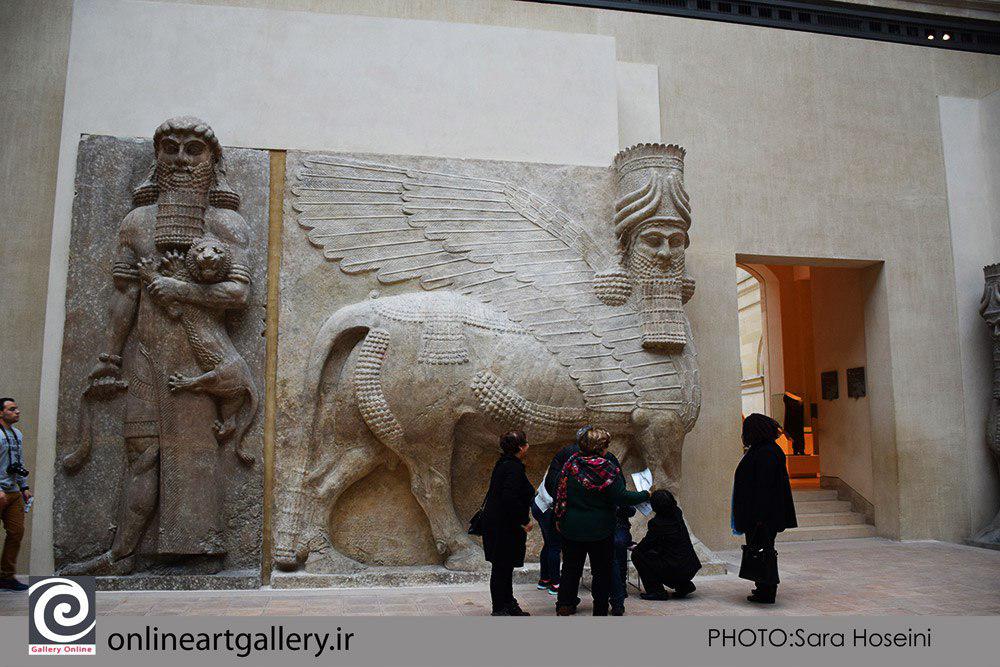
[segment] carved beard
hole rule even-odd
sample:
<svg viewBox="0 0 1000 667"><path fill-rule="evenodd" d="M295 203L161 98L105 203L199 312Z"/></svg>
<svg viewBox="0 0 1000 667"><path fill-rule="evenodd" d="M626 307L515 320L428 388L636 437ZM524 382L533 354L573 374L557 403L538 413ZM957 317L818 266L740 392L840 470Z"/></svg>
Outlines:
<svg viewBox="0 0 1000 667"><path fill-rule="evenodd" d="M194 166L190 172L183 172L158 160L156 168L156 179L159 192L157 203L156 223L154 236L156 247L162 251L173 249L186 250L197 239L203 237L204 215L208 202L208 194L214 180L215 166L212 162L201 163Z"/></svg>
<svg viewBox="0 0 1000 667"><path fill-rule="evenodd" d="M654 259L642 253L633 251L629 253L629 272L633 276L639 316L642 346L646 349L678 353L686 344L686 318L682 304L682 290L683 260L673 262L666 272L659 268Z"/></svg>

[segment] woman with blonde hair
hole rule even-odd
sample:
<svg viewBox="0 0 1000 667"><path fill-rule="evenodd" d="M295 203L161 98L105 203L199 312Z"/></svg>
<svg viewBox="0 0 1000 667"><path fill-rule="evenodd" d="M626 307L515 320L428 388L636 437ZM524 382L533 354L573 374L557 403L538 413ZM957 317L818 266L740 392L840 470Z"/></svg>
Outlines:
<svg viewBox="0 0 1000 667"><path fill-rule="evenodd" d="M649 491L633 492L626 490L624 477L616 460L606 453L612 437L606 429L589 427L583 430L579 438L580 452L571 456L564 465L558 478L555 508L555 522L562 539L563 565L557 601L557 615L564 616L575 614L578 601L577 595L585 561L589 556L592 576L593 616L607 616L612 580L613 540L616 520L615 511L617 506L638 504L649 500Z"/></svg>

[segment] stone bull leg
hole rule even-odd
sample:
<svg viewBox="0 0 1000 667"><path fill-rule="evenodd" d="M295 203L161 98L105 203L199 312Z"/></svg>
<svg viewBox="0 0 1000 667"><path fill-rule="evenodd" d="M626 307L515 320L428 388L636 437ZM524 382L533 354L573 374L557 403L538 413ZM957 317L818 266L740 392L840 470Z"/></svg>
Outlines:
<svg viewBox="0 0 1000 667"><path fill-rule="evenodd" d="M444 451L433 451L431 446L417 447L411 451L423 452L422 456L402 456L411 474L411 489L416 499L427 516L438 552L447 555L444 565L447 569L461 571L481 570L487 567L482 550L468 535L466 528L458 518L453 504L451 477L452 447ZM453 436L450 429L440 434L441 439L435 442L449 441Z"/></svg>
<svg viewBox="0 0 1000 667"><path fill-rule="evenodd" d="M351 414L339 415L336 421L335 445L330 452L325 452L328 462L314 471L307 471L306 485L315 501L306 510L303 540L310 552L306 564L306 570L312 572L340 572L361 570L365 565L340 552L331 543L328 533L330 514L335 509L338 499L346 490L382 465L395 465L397 458L374 438L355 409L343 411ZM338 443L351 442L345 446Z"/></svg>
<svg viewBox="0 0 1000 667"><path fill-rule="evenodd" d="M653 475L653 488L667 488L680 502L681 465L683 440L686 433L680 414L659 412L654 415L640 412L636 416L637 431L636 443ZM694 549L703 565L724 566L723 561L699 539L688 524L688 528Z"/></svg>
<svg viewBox="0 0 1000 667"><path fill-rule="evenodd" d="M331 466L326 466L319 474L307 472L306 485L312 492L314 500L306 511L303 539L309 552L306 562L306 571L311 572L354 572L367 566L340 552L330 540L328 529L331 513L336 506L341 494L381 465L396 457L368 434L363 425L350 445L335 445L332 453L336 458Z"/></svg>

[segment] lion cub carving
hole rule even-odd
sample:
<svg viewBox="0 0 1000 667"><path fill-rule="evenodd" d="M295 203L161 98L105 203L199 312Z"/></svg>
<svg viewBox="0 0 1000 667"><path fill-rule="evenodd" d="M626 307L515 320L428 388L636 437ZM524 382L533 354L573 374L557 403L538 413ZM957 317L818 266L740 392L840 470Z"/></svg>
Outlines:
<svg viewBox="0 0 1000 667"><path fill-rule="evenodd" d="M242 448L243 440L257 413L259 397L247 363L233 345L221 315L174 300L161 300L157 302L173 318L179 320L185 331L195 359L202 373L196 376L187 376L180 373L173 374L168 381L170 392L186 391L206 393L215 400L220 418L212 426L220 445L232 440L237 457L245 464L252 464L255 458ZM226 245L214 238L204 238L193 243L186 253L170 251L159 260L145 258L138 263L139 274L144 287L160 276L202 284L213 284L227 279L231 266L231 257Z"/></svg>

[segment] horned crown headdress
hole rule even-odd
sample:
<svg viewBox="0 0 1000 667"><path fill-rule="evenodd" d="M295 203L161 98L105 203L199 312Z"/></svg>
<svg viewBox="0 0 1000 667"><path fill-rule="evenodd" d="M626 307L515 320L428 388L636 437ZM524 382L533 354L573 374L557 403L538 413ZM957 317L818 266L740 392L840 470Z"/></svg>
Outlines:
<svg viewBox="0 0 1000 667"><path fill-rule="evenodd" d="M663 221L680 228L686 233L691 225L691 210L688 195L684 189L683 172L685 149L675 144L646 143L635 145L618 153L613 162L618 195L615 205L614 230L624 252L627 248L633 230L649 222Z"/></svg>

